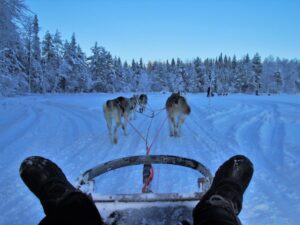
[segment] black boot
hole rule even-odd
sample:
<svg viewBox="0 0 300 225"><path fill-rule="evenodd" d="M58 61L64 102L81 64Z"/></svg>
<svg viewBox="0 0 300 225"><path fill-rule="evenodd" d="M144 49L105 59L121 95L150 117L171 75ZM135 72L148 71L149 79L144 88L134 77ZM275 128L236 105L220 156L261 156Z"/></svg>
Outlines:
<svg viewBox="0 0 300 225"><path fill-rule="evenodd" d="M33 156L25 159L22 163L19 170L21 178L27 186L37 197L41 202L43 207L46 214L51 211L51 206L56 204L64 197L70 193L78 191L71 185L62 171L56 164L49 160L38 156Z"/></svg>
<svg viewBox="0 0 300 225"><path fill-rule="evenodd" d="M40 200L45 212L46 216L39 224L43 225L103 225L101 217L94 203L90 197L75 188L71 185L62 171L56 164L49 160L38 156L32 156L23 161L20 167L20 175L24 182L28 187Z"/></svg>
<svg viewBox="0 0 300 225"><path fill-rule="evenodd" d="M207 224L200 221L203 221L203 217L216 217L213 219L221 219L219 217L224 217L224 220L229 221L233 220L233 223L228 222L222 224L239 224L236 215L238 215L242 208L243 195L245 191L249 184L253 174L253 165L251 161L246 157L241 155L236 156L232 157L221 165L217 171L214 178L212 185L195 208L193 213L195 224ZM220 220L218 220L221 224Z"/></svg>

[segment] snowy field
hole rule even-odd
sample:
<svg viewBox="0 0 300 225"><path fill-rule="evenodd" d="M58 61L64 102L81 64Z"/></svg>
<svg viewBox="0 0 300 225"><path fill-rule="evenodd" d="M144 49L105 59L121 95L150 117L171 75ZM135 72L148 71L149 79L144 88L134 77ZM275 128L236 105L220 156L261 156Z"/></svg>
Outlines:
<svg viewBox="0 0 300 225"><path fill-rule="evenodd" d="M205 164L214 173L220 164L229 157L236 154L245 154L253 161L255 168L254 177L244 197L244 206L240 217L244 225L262 224L271 225L298 225L300 212L300 143L300 95L262 96L234 95L209 99L202 95L188 94L187 99L193 111L183 126L181 137L176 139L169 136L168 126L166 123L152 149L152 154L169 154L193 158ZM119 142L116 146L110 143L102 111L102 105L106 100L118 96L105 94L76 94L72 95L54 95L0 98L0 213L0 225L27 225L37 224L43 217L43 212L39 202L23 183L19 177L18 170L21 162L26 156L39 155L50 158L60 166L73 183L82 172L102 162L126 156L145 154L145 143L132 128L128 125L128 136L124 137L123 132L119 131ZM155 167L155 176L152 187L154 192L186 192L197 191L196 174L184 169L165 166ZM97 191L103 193L127 193L140 192L142 185L141 166L112 172L97 180ZM150 94L149 99L150 106L154 109L163 108L168 94ZM150 121L150 119L137 113L137 118L131 122L145 135ZM163 111L154 120L149 135L150 142L167 115Z"/></svg>

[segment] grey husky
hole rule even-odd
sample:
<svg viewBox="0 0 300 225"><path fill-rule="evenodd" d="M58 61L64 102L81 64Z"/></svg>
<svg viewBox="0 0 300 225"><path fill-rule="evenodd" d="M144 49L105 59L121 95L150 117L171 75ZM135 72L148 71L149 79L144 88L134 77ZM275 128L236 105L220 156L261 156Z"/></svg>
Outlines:
<svg viewBox="0 0 300 225"><path fill-rule="evenodd" d="M109 133L109 135L113 143L116 144L118 140L117 139L117 130L121 125L124 132L124 135L127 136L127 133L126 126L129 118L128 118L130 111L130 105L128 99L124 97L120 96L120 97L110 100L106 101L103 106L103 110L107 125ZM115 122L113 130L113 138L112 135L112 127L113 119ZM124 118L124 122L122 124L122 117Z"/></svg>
<svg viewBox="0 0 300 225"><path fill-rule="evenodd" d="M177 93L172 93L170 97L167 99L166 104L166 109L170 127L170 136L172 136L176 137L180 136L181 128L182 125L187 115L191 114L191 109L186 100L183 96L181 96L179 92Z"/></svg>

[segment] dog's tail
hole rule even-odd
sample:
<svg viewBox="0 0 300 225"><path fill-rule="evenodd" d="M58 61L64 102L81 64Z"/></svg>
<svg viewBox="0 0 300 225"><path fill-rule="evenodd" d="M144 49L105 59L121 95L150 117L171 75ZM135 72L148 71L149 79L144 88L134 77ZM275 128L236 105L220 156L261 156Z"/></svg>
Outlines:
<svg viewBox="0 0 300 225"><path fill-rule="evenodd" d="M102 109L103 107L103 110L104 114L107 110L107 103L108 102L104 103Z"/></svg>
<svg viewBox="0 0 300 225"><path fill-rule="evenodd" d="M106 103L103 104L103 110L105 113L108 109L112 107L112 103L114 103L110 100L107 100Z"/></svg>
<svg viewBox="0 0 300 225"><path fill-rule="evenodd" d="M183 110L184 114L189 115L191 112L191 108L188 104L185 98L181 99L183 100Z"/></svg>
<svg viewBox="0 0 300 225"><path fill-rule="evenodd" d="M112 100L107 100L105 106L106 104L106 108L112 109L115 105L116 103Z"/></svg>
<svg viewBox="0 0 300 225"><path fill-rule="evenodd" d="M189 105L187 104L186 103L185 112L184 113L188 115L191 113L191 109Z"/></svg>

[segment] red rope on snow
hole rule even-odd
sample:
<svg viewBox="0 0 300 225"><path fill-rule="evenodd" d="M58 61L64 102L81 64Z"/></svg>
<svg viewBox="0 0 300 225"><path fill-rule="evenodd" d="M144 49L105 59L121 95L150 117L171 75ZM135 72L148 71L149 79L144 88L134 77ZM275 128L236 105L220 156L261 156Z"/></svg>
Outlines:
<svg viewBox="0 0 300 225"><path fill-rule="evenodd" d="M159 128L157 133L156 134L156 135L153 140L151 144L148 149L149 149L149 152L147 152L147 156L148 154L149 156L150 150L152 147L154 143L158 137L159 134L162 128L168 117L166 116L162 123L161 124Z"/></svg>
<svg viewBox="0 0 300 225"><path fill-rule="evenodd" d="M150 152L153 145L157 139L159 134L163 127L163 126L167 119L167 115L161 124L155 136L150 145L151 146L148 146L148 142L147 140L137 128L126 118L126 119L129 124L137 133L145 142L146 144L146 155L150 155ZM143 193L146 192L147 189L154 177L154 170L151 164L150 171L150 172L149 176L143 186L142 191Z"/></svg>
<svg viewBox="0 0 300 225"><path fill-rule="evenodd" d="M150 167L151 165L150 170L150 174L143 186L142 191L143 193L146 192L147 189L154 177L154 170L151 164ZM156 135L153 140L150 146L146 146L147 150L146 151L146 155L150 155L150 152L153 145L156 140L157 139L160 132L163 126L167 119L167 117L166 117L161 124Z"/></svg>
<svg viewBox="0 0 300 225"><path fill-rule="evenodd" d="M138 129L127 119L126 118L127 121L130 125L138 134L147 144L147 140L146 139Z"/></svg>

